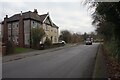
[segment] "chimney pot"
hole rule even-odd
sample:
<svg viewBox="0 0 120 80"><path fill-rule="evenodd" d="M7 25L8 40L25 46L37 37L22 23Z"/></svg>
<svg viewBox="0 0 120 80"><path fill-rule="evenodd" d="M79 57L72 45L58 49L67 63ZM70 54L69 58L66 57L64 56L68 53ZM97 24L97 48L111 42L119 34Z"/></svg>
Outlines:
<svg viewBox="0 0 120 80"><path fill-rule="evenodd" d="M21 14L22 16L22 12L21 10Z"/></svg>
<svg viewBox="0 0 120 80"><path fill-rule="evenodd" d="M36 13L38 13L37 9L34 9L34 13L38 14Z"/></svg>
<svg viewBox="0 0 120 80"><path fill-rule="evenodd" d="M6 18L8 18L8 15L6 15Z"/></svg>

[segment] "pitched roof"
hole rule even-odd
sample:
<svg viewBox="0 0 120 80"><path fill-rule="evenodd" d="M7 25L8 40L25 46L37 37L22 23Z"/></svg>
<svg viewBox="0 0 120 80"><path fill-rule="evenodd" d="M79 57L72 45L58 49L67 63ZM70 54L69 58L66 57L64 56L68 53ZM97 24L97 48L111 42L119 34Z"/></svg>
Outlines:
<svg viewBox="0 0 120 80"><path fill-rule="evenodd" d="M53 26L53 27L58 28L59 28L56 24L52 22Z"/></svg>
<svg viewBox="0 0 120 80"><path fill-rule="evenodd" d="M16 14L8 18L8 23L10 21L14 21L19 20L20 16L20 14Z"/></svg>
<svg viewBox="0 0 120 80"><path fill-rule="evenodd" d="M27 19L32 19L37 21L43 23L44 20L48 18L45 17L49 16L49 13L45 14L39 15L38 14L34 12L29 11L27 12L16 14L12 16L7 19L7 22L18 21L19 21L19 19L22 13L22 15L24 20ZM59 27L57 26L52 22L51 21L51 26L57 28ZM2 22L3 24L3 21Z"/></svg>
<svg viewBox="0 0 120 80"><path fill-rule="evenodd" d="M40 21L43 22L46 18L48 16L48 12L47 14L39 15L40 17ZM56 28L60 28L53 23L53 22L51 22L51 26ZM49 18L50 20L50 17Z"/></svg>
<svg viewBox="0 0 120 80"><path fill-rule="evenodd" d="M40 21L43 22L45 18L46 18L48 14L42 14L44 15L39 15L40 17Z"/></svg>
<svg viewBox="0 0 120 80"><path fill-rule="evenodd" d="M39 21L40 21L40 16L37 14L33 12L29 11L27 12L22 13L23 19L33 19ZM8 18L8 22L12 21L16 21L19 20L19 19L21 15L22 14L16 14Z"/></svg>
<svg viewBox="0 0 120 80"><path fill-rule="evenodd" d="M33 12L30 12L29 14L29 18L39 21L40 21L40 16L37 14ZM25 15L26 16L27 16L27 14ZM23 16L24 16L24 15L23 15Z"/></svg>

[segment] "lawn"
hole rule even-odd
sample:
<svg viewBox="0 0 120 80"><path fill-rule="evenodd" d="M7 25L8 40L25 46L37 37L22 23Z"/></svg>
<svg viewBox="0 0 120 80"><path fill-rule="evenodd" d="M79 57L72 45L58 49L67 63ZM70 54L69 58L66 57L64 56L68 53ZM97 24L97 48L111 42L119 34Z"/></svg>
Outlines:
<svg viewBox="0 0 120 80"><path fill-rule="evenodd" d="M20 53L32 51L33 49L28 48L24 48L16 47L15 49L15 53Z"/></svg>

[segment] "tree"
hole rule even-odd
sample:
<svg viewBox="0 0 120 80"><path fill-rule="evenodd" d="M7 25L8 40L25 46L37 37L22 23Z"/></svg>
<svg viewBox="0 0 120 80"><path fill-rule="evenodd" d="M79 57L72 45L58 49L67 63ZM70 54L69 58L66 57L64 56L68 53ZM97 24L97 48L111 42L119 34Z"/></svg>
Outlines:
<svg viewBox="0 0 120 80"><path fill-rule="evenodd" d="M82 42L82 35L79 33L73 33L71 36L71 42L74 43L78 43Z"/></svg>
<svg viewBox="0 0 120 80"><path fill-rule="evenodd" d="M11 39L9 40L8 40L6 48L6 54L13 54L15 50L15 46L13 40Z"/></svg>
<svg viewBox="0 0 120 80"><path fill-rule="evenodd" d="M36 49L40 48L39 47L40 42L43 37L45 36L45 32L43 28L41 27L42 28L36 27L38 28L32 28L31 31L31 39L32 47Z"/></svg>
<svg viewBox="0 0 120 80"><path fill-rule="evenodd" d="M95 8L95 11L92 15L93 20L92 24L96 26L96 30L98 34L102 35L103 39L104 37L105 42L109 44L109 48L110 47L113 49L109 49L112 53L114 56L115 58L116 56L119 62L120 60L120 42L119 44L120 38L120 2L114 3L116 2L108 2L110 3L102 2L94 2L96 3L91 3L91 6ZM113 46L110 46L111 45Z"/></svg>
<svg viewBox="0 0 120 80"><path fill-rule="evenodd" d="M44 43L44 44L46 48L50 48L52 44L52 42L47 36L46 39Z"/></svg>
<svg viewBox="0 0 120 80"><path fill-rule="evenodd" d="M86 40L86 39L88 36L89 35L85 32L83 35L84 40Z"/></svg>
<svg viewBox="0 0 120 80"><path fill-rule="evenodd" d="M66 43L70 43L71 41L71 35L70 31L66 30L63 30L62 32L61 30L61 34L59 38L60 40L64 40Z"/></svg>

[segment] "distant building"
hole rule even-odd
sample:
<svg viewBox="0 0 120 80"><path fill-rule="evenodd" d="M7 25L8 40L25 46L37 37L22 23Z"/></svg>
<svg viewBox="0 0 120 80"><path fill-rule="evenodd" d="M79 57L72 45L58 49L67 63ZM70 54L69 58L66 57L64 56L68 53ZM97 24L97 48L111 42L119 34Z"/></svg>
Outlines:
<svg viewBox="0 0 120 80"><path fill-rule="evenodd" d="M3 22L2 23L2 27L3 43L5 43L6 44L8 40L13 39L13 40L16 45L16 46L23 47L30 47L31 45L30 41L31 39L31 28L40 27L42 27L45 31L46 35L42 40L42 42L44 42L46 37L48 37L52 42L53 43L57 43L58 41L59 33L58 35L59 31L59 27L54 24L50 18L49 13L41 15L38 14L37 9L34 9L34 12L29 11L27 12L16 14L8 18L7 14L6 17L5 17Z"/></svg>

